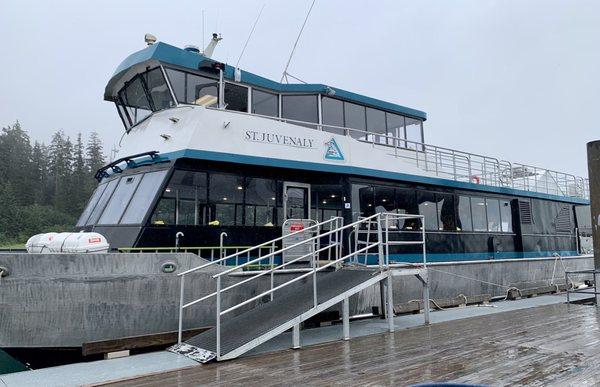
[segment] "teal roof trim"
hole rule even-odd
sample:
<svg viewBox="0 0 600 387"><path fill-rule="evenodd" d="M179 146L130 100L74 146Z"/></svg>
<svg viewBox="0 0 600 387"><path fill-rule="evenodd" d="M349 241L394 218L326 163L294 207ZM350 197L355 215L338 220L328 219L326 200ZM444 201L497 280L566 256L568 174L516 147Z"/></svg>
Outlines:
<svg viewBox="0 0 600 387"><path fill-rule="evenodd" d="M272 90L279 93L316 93L327 94L328 89L335 91L335 97L354 102L425 120L427 119L427 114L422 111L380 100L322 84L284 84L241 70L241 81L246 84ZM130 55L119 65L107 85L105 92L105 99L111 99L112 87L129 68L145 61L154 60L164 63L196 70L201 62L213 60L196 53L191 52L160 42ZM233 66L226 65L224 75L226 79L233 80L235 71Z"/></svg>

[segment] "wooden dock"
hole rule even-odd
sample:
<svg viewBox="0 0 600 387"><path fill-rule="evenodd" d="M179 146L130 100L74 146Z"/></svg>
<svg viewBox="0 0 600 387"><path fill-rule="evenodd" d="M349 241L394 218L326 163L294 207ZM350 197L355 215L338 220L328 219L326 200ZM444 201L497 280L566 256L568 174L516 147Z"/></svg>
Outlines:
<svg viewBox="0 0 600 387"><path fill-rule="evenodd" d="M394 334L379 334L310 347L242 358L233 361L194 366L190 368L112 383L121 386L208 385L259 385L264 386L287 385L403 385L433 381L447 381L496 385L576 385L600 383L600 313L592 306L556 304L446 322L398 331Z"/></svg>

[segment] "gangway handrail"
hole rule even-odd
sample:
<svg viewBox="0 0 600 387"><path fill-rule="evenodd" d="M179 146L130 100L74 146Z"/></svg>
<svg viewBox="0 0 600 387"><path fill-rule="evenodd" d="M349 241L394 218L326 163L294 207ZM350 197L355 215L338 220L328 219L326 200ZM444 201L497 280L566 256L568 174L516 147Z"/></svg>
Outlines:
<svg viewBox="0 0 600 387"><path fill-rule="evenodd" d="M272 252L266 255L247 262L236 267L231 268L219 273L213 275L213 279L230 273L238 270L259 260L263 260L277 254L299 246L306 243L310 241L319 239L325 236L328 236L361 223L364 220L360 220L352 223L309 238L295 244L286 247L274 252ZM365 220L371 219L376 217L380 214L375 214L364 219ZM340 217L333 217L332 220L339 219L343 219Z"/></svg>
<svg viewBox="0 0 600 387"><path fill-rule="evenodd" d="M231 307L230 308L220 312L221 316L231 312L249 303L261 298L287 286L309 276L314 275L314 273L319 272L333 265L348 259L355 255L367 250L377 247L381 245L381 241L378 241L361 249L348 254L347 255L333 261L331 261L327 264L303 274L271 289L267 290L260 294L253 297Z"/></svg>
<svg viewBox="0 0 600 387"><path fill-rule="evenodd" d="M284 239L304 232L311 229L320 227L328 223L331 223L336 219L334 218L321 222L305 228L301 230L293 232L260 244L221 258L196 267L177 274L177 276L182 277L193 272L197 271L212 265L218 264L241 255L243 255L260 248L270 247L275 243ZM266 259L266 257L263 257L262 260Z"/></svg>

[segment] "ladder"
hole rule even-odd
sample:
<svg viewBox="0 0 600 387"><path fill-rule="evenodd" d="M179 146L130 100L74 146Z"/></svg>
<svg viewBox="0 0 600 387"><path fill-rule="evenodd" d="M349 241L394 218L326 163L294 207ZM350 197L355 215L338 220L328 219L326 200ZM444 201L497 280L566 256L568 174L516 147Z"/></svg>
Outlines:
<svg viewBox="0 0 600 387"><path fill-rule="evenodd" d="M293 348L300 348L300 323L337 304L342 302L343 338L349 340L349 297L382 282L385 288L385 308L390 332L394 331L392 277L404 274L390 266L388 257L383 226L389 223L391 218L423 218L419 215L378 213L344 226L342 217L335 217L242 251L202 265L179 274L181 280L178 343L167 349L202 363L233 359L288 330L293 329ZM191 301L184 302L186 276L235 259L237 255L250 256L255 251L258 256L243 263L218 272L211 277L217 284L214 292ZM213 302L216 310L214 327L182 343L183 314L186 309L206 301ZM352 251L342 252L342 237L344 233L367 226L378 237L369 239ZM301 250L308 245L307 253L275 266L274 258L283 255L287 249ZM376 265L355 265L356 257L373 253L379 258ZM236 276L245 269L269 261L268 269L253 271L247 278ZM274 274L279 271L293 277L275 285ZM405 274L414 274L426 285L426 277L421 269L411 269ZM294 244L282 243L284 238L297 238L300 233L310 236ZM226 305L225 295L235 289L237 290L234 305ZM284 271L291 265L308 259L308 267ZM256 291L240 292L238 287L254 283ZM269 253L261 255L266 246L272 246ZM320 263L319 256L326 256L331 259ZM234 282L230 281L232 276L244 279ZM266 279L270 279L266 290L261 291L265 286ZM426 311L426 324L428 321L428 307Z"/></svg>

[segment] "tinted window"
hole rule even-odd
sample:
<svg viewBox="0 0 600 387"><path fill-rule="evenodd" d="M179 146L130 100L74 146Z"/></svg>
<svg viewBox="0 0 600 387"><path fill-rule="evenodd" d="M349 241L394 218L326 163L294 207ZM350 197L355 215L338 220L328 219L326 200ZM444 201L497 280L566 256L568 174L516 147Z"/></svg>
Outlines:
<svg viewBox="0 0 600 387"><path fill-rule="evenodd" d="M186 79L186 74L183 72L167 68L165 70L169 79L172 88L178 101L184 103L186 102L186 92L185 87Z"/></svg>
<svg viewBox="0 0 600 387"><path fill-rule="evenodd" d="M76 225L77 226L81 226L85 225L87 220L94 208L103 192L106 187L106 184L100 184L96 189L92 195L86 207L80 217Z"/></svg>
<svg viewBox="0 0 600 387"><path fill-rule="evenodd" d="M117 187L101 217L98 224L117 224L123 213L141 179L142 173L130 176L125 176L121 178Z"/></svg>
<svg viewBox="0 0 600 387"><path fill-rule="evenodd" d="M272 180L256 178L246 178L246 197L245 226L272 226L275 224L274 219L274 209L276 206L276 181Z"/></svg>
<svg viewBox="0 0 600 387"><path fill-rule="evenodd" d="M488 231L497 232L501 231L500 209L499 204L499 200L495 199L486 199L487 214L488 226Z"/></svg>
<svg viewBox="0 0 600 387"><path fill-rule="evenodd" d="M318 122L318 118L317 95L282 95L282 117L300 121L311 122Z"/></svg>
<svg viewBox="0 0 600 387"><path fill-rule="evenodd" d="M322 97L322 123L326 125L331 125L335 126L344 127L344 117L343 102L339 100L327 97ZM325 131L342 135L345 134L343 129L333 128L325 126L323 128Z"/></svg>
<svg viewBox="0 0 600 387"><path fill-rule="evenodd" d="M401 214L418 214L419 210L417 204L415 191L408 189L396 189L396 197L395 203L397 212ZM403 223L398 226L405 230L416 230L421 228L421 223L419 219L408 219L410 220L400 221Z"/></svg>
<svg viewBox="0 0 600 387"><path fill-rule="evenodd" d="M376 109L370 108L366 108L367 126L367 131L385 136L387 135L386 124L385 112ZM370 138L368 139L376 142L387 144L387 138L376 135Z"/></svg>
<svg viewBox="0 0 600 387"><path fill-rule="evenodd" d="M96 223L113 192L119 181L119 177L107 183L106 189L104 191L98 202L91 215L85 225L97 224Z"/></svg>
<svg viewBox="0 0 600 387"><path fill-rule="evenodd" d="M172 99L171 94L160 68L155 68L145 74L146 85L154 106L154 111L165 109L173 106L174 102Z"/></svg>
<svg viewBox="0 0 600 387"><path fill-rule="evenodd" d="M167 171L160 171L148 173L145 174L142 179L137 190L120 222L123 224L136 224L141 223L158 190L162 183Z"/></svg>
<svg viewBox="0 0 600 387"><path fill-rule="evenodd" d="M217 80L197 75L187 74L186 98L186 102L191 104L195 104L199 98L208 95L218 98L218 84Z"/></svg>
<svg viewBox="0 0 600 387"><path fill-rule="evenodd" d="M471 197L471 208L473 223L473 231L487 231L487 220L485 199L478 197Z"/></svg>
<svg viewBox="0 0 600 387"><path fill-rule="evenodd" d="M141 76L137 76L130 82L125 85L123 89L119 92L119 96L128 114L129 118L131 118L133 125L146 117L151 113L151 108L146 94L143 85Z"/></svg>
<svg viewBox="0 0 600 387"><path fill-rule="evenodd" d="M207 177L206 173L180 170L175 171L163 193L162 197L152 219L152 224L168 224L193 225L204 224L205 219L207 196Z"/></svg>
<svg viewBox="0 0 600 387"><path fill-rule="evenodd" d="M454 197L450 194L441 194L437 193L436 196L437 205L438 221L438 225L440 230L449 231L456 231L455 216Z"/></svg>
<svg viewBox="0 0 600 387"><path fill-rule="evenodd" d="M224 92L225 94L224 98L225 98L226 109L231 110L243 112L248 112L248 88L241 86L233 84L226 83Z"/></svg>
<svg viewBox="0 0 600 387"><path fill-rule="evenodd" d="M352 103L344 102L344 117L345 127L356 129L363 132L366 128L366 124L365 107ZM365 135L355 130L353 131L349 131L350 135L355 138L364 138Z"/></svg>
<svg viewBox="0 0 600 387"><path fill-rule="evenodd" d="M357 184L352 184L352 200L353 220L357 220L359 216L364 217L372 215L375 213L373 203L374 203L373 188L369 186Z"/></svg>
<svg viewBox="0 0 600 387"><path fill-rule="evenodd" d="M459 230L466 231L473 231L473 228L471 216L471 209L470 198L466 196L459 196L457 227Z"/></svg>
<svg viewBox="0 0 600 387"><path fill-rule="evenodd" d="M435 195L434 193L426 192L418 192L417 194L419 213L424 216L425 230L438 230L438 214L436 206Z"/></svg>
<svg viewBox="0 0 600 387"><path fill-rule="evenodd" d="M313 219L320 221L324 221L336 216L341 216L342 204L342 193L340 185L332 185L324 184L322 185L311 185L311 205L313 212ZM327 225L325 229L329 229L329 225Z"/></svg>
<svg viewBox="0 0 600 387"><path fill-rule="evenodd" d="M243 200L244 186L242 177L233 175L217 174L211 174L209 177L209 203L214 207L211 222L222 226L227 225L242 225Z"/></svg>
<svg viewBox="0 0 600 387"><path fill-rule="evenodd" d="M506 200L500 200L500 209L502 225L502 231L505 232L511 232L513 231L512 224L512 215L510 201Z"/></svg>
<svg viewBox="0 0 600 387"><path fill-rule="evenodd" d="M275 117L279 117L279 110L278 95L276 94L265 92L256 89L252 89L252 113L269 116Z"/></svg>

